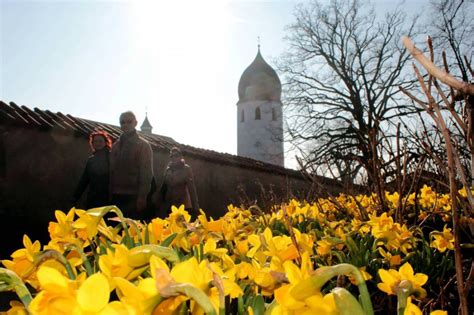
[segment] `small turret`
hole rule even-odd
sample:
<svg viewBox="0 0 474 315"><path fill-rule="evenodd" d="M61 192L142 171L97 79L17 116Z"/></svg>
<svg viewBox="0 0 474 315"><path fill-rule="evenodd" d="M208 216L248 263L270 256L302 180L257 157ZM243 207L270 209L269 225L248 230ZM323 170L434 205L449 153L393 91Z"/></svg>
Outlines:
<svg viewBox="0 0 474 315"><path fill-rule="evenodd" d="M146 134L152 134L152 128L153 128L150 123L147 117L147 112L144 120L141 126L141 131Z"/></svg>

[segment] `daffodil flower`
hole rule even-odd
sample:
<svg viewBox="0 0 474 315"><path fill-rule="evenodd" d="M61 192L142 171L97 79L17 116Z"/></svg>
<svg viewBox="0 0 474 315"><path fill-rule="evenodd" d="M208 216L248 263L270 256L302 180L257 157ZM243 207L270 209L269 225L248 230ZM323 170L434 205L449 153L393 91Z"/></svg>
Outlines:
<svg viewBox="0 0 474 315"><path fill-rule="evenodd" d="M50 235L51 241L57 242L63 240L69 242L76 239L73 226L75 212L75 208L73 208L66 214L59 210L55 210L55 217L58 222L50 222L48 227L48 231Z"/></svg>
<svg viewBox="0 0 474 315"><path fill-rule="evenodd" d="M407 280L411 283L412 287L412 293L416 294L418 297L422 298L426 295L426 291L421 287L428 281L428 276L424 274L420 273L415 274L411 265L408 262L400 267L399 271L392 269L388 270L380 269L378 272L382 282L377 285L380 290L390 295L396 295L399 285L402 280Z"/></svg>
<svg viewBox="0 0 474 315"><path fill-rule="evenodd" d="M454 236L451 231L451 229L450 229L445 226L444 227L442 232L435 231L430 234L430 236L432 239L430 246L437 249L438 250L442 253L446 251L447 250L454 250Z"/></svg>
<svg viewBox="0 0 474 315"><path fill-rule="evenodd" d="M79 217L72 225L79 238L83 240L83 241L87 241L93 239L97 235L98 231L98 225L102 218L97 216L92 216L88 214L86 210L76 210L76 213ZM88 243L84 244L87 245Z"/></svg>
<svg viewBox="0 0 474 315"><path fill-rule="evenodd" d="M228 250L225 248L217 248L217 243L215 239L211 238L207 239L204 245L204 254L213 255L219 257L221 257L226 254Z"/></svg>
<svg viewBox="0 0 474 315"><path fill-rule="evenodd" d="M28 315L28 311L27 310L23 304L17 301L12 301L8 304L10 305L10 309L7 310L5 314L6 315Z"/></svg>
<svg viewBox="0 0 474 315"><path fill-rule="evenodd" d="M89 277L82 283L75 282L68 279L61 274L55 269L42 266L39 269L37 274L41 290L36 296L30 304L29 309L34 314L53 314L116 314L116 310L120 308L119 301L109 305L110 291L108 281L104 275L97 273Z"/></svg>
<svg viewBox="0 0 474 315"><path fill-rule="evenodd" d="M41 245L39 241L32 242L29 237L25 234L23 237L23 242L24 248L16 250L11 256L12 260L2 260L3 265L7 268L15 272L23 281L28 283L37 289L38 285L34 271L35 267L34 261L35 259L35 255L41 251Z"/></svg>

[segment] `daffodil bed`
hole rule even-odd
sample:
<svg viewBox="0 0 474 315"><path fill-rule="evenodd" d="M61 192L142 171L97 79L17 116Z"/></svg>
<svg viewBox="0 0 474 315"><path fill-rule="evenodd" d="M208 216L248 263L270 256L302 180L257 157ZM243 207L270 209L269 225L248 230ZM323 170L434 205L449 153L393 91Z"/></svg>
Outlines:
<svg viewBox="0 0 474 315"><path fill-rule="evenodd" d="M436 193L425 185L420 192L403 198L407 225L394 222L392 214L401 198L396 194L386 194L389 211L381 213L375 196L355 196L341 195L336 198L320 199L312 203L293 200L263 212L255 206L245 209L230 205L225 216L214 220L202 213L195 222L191 222L189 214L182 207L173 209L166 219L157 218L148 223L126 219L115 206L85 210L73 209L66 213L55 211L56 222L50 222L48 229L51 240L44 246L24 235L24 248L15 251L0 270L0 291L16 291L19 299L12 302L8 314L147 314L354 314L370 314L390 311L394 314L448 313L434 308L456 310L455 293L446 301L447 292L454 291L453 236L450 227L450 196ZM113 213L117 216L115 221L108 219Z"/></svg>

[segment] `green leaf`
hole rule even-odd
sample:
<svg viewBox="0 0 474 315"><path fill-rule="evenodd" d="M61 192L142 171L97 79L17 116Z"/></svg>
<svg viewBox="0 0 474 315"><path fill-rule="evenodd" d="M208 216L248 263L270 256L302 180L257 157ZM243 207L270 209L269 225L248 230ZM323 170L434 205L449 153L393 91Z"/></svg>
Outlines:
<svg viewBox="0 0 474 315"><path fill-rule="evenodd" d="M264 315L265 311L265 305L263 297L260 295L258 295L254 297L250 306L254 312L254 315Z"/></svg>
<svg viewBox="0 0 474 315"><path fill-rule="evenodd" d="M174 233L170 235L161 243L161 246L165 247L169 247L175 238L176 238L177 234L178 233Z"/></svg>

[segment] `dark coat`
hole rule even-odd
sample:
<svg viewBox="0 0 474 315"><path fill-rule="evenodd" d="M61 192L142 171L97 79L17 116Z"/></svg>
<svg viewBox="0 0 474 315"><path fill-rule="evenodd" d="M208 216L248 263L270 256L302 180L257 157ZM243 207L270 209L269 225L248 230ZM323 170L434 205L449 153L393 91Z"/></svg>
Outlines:
<svg viewBox="0 0 474 315"><path fill-rule="evenodd" d="M163 183L158 194L158 199L157 204L160 210L160 215L167 215L170 211L172 205L178 207L184 204L186 210L190 210L192 215L196 216L199 210L198 197L196 191L192 170L190 166L184 163L184 161L176 165L170 164L166 169L164 175Z"/></svg>
<svg viewBox="0 0 474 315"><path fill-rule="evenodd" d="M94 154L88 158L85 168L74 194L74 204L78 201L87 187L89 187L87 196L86 207L88 209L96 207L108 205L110 204L109 183L109 151L105 147L104 149L94 152Z"/></svg>
<svg viewBox="0 0 474 315"><path fill-rule="evenodd" d="M138 196L137 198L145 199L150 191L150 187L153 177L152 152L150 144L139 136L135 131L128 134L123 134L114 144L111 151L111 193L113 194Z"/></svg>

